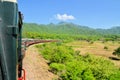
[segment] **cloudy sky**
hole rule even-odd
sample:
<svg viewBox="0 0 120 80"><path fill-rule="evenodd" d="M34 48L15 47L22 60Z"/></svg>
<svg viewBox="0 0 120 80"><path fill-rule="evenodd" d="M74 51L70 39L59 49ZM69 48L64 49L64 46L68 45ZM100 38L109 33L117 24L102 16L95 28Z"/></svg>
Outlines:
<svg viewBox="0 0 120 80"><path fill-rule="evenodd" d="M19 9L24 15L24 22L29 22L41 24L48 24L52 22L53 23L57 23L61 21L70 22L74 22L72 23L88 26L94 28L109 28L113 26L120 26L120 0L18 0L19 8Z"/></svg>

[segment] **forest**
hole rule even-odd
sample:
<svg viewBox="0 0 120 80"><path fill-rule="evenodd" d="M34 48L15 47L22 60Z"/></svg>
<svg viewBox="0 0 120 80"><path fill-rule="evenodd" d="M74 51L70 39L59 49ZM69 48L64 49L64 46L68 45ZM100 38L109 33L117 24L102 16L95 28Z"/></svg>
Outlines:
<svg viewBox="0 0 120 80"><path fill-rule="evenodd" d="M96 52L100 52L99 46L102 46L101 52L110 52L110 54L117 55L118 55L118 61L119 59L120 49L119 44L120 46L120 27L118 26L114 27L110 29L95 29L85 26L81 26L76 24L63 22L59 22L61 23L55 24L51 23L46 25L42 24L29 23L25 23L23 27L23 38L43 39L52 39L59 40L58 42L48 43L37 45L36 46L38 49L41 55L46 59L48 64L50 67L49 71L50 71L59 76L58 79L53 79L56 80L119 80L120 78L120 66L116 66L112 61L105 57L98 56L91 54L88 52L87 51L84 55L81 49L86 50L83 48L88 47L89 47L95 50L99 50ZM111 49L114 47L116 49Z"/></svg>

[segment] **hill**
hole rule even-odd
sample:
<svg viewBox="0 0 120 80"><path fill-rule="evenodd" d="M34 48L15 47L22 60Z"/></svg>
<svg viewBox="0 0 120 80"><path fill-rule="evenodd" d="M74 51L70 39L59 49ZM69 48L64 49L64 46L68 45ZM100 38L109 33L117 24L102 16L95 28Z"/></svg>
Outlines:
<svg viewBox="0 0 120 80"><path fill-rule="evenodd" d="M86 34L84 35L89 34L91 35L95 33L96 34L98 33L93 29L88 27L76 25L77 24L67 23L63 23L55 24L51 23L47 25L45 25L39 24L41 25L36 24L32 23L34 24L28 23L30 24L26 23L24 25L24 30L23 28L24 31L33 32L44 32L49 33L64 34Z"/></svg>
<svg viewBox="0 0 120 80"><path fill-rule="evenodd" d="M120 34L120 26L115 26L110 29L96 29L97 32L104 34L112 34L116 35Z"/></svg>
<svg viewBox="0 0 120 80"><path fill-rule="evenodd" d="M117 35L117 37L120 36L120 28L119 26L111 28L112 29L95 29L85 26L83 26L71 23L61 22L57 24L55 24L51 23L46 25L42 24L28 23L24 23L23 31L23 35L24 37L28 37L28 36L33 38L37 37L46 38L44 37L49 38L56 38L61 39L62 37L62 39L66 38L71 37L74 39L89 39L87 38L92 39L94 38L95 40L100 39L102 39L100 38L104 36L107 37L105 36L109 37L113 37L113 35ZM36 36L33 36L34 35Z"/></svg>

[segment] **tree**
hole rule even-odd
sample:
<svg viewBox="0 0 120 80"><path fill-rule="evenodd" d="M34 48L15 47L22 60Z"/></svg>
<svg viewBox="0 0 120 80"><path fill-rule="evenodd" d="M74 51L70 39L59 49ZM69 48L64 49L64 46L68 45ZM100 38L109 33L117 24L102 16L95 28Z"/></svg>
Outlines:
<svg viewBox="0 0 120 80"><path fill-rule="evenodd" d="M116 56L120 57L120 47L118 47L113 53L113 55L118 55Z"/></svg>

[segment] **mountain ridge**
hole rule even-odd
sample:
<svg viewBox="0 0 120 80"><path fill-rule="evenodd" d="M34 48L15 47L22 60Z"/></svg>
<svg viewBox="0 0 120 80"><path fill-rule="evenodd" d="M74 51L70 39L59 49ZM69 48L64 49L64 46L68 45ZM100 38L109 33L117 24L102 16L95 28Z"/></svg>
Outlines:
<svg viewBox="0 0 120 80"><path fill-rule="evenodd" d="M47 25L43 24L29 23L24 23L24 25L23 29L26 29L22 31L35 32L41 32L56 33L60 33L63 34L61 33L66 34L91 34L89 35L98 34L109 34L116 35L120 35L120 26L116 26L109 29L94 29L87 26L83 26L71 23L70 23L60 22L62 23L54 24L55 23L45 24Z"/></svg>

